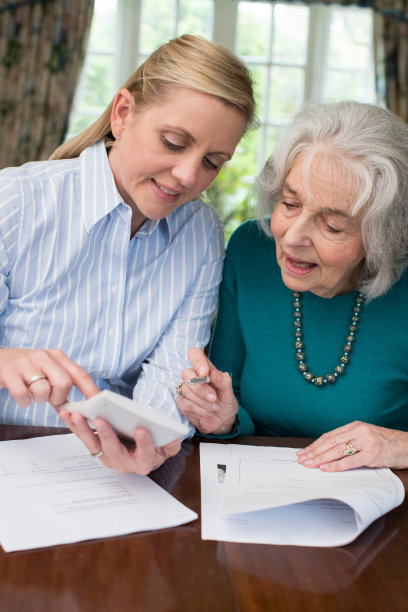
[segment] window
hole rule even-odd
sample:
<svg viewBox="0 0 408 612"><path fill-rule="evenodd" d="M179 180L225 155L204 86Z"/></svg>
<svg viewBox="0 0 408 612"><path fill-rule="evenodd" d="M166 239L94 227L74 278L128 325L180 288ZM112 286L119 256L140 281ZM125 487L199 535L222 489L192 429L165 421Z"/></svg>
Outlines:
<svg viewBox="0 0 408 612"><path fill-rule="evenodd" d="M278 2L253 2L234 0L95 0L95 11L83 73L77 93L68 136L78 133L99 116L115 92L142 61L159 45L173 37L187 32L200 35L228 47L242 58L254 75L260 129L249 133L242 141L232 161L227 164L209 190L207 195L213 205L223 213L227 236L248 215L249 186L271 152L281 129L290 119L305 99L337 100L350 98L375 103L372 39L372 11L368 9L318 4L309 5Z"/></svg>

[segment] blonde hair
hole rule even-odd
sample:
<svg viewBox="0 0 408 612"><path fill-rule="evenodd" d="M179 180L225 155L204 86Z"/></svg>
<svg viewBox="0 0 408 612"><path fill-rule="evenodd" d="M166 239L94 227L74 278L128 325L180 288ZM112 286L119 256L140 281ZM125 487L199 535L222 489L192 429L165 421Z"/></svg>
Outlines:
<svg viewBox="0 0 408 612"><path fill-rule="evenodd" d="M183 35L171 40L154 51L123 85L133 96L133 111L135 112L142 107L159 102L163 99L170 88L179 87L187 88L217 97L225 103L237 108L245 118L247 130L256 124L254 97L250 72L242 62L226 48L212 43L203 38L192 35ZM107 146L112 146L114 141L111 129L110 121L113 99L102 115L89 127L57 148L49 159L77 158L84 149L99 140L106 139Z"/></svg>

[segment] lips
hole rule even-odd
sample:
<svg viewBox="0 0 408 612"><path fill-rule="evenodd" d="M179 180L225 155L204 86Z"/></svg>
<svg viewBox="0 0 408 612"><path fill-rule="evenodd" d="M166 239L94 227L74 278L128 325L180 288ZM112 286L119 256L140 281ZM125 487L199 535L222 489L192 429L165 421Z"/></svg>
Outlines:
<svg viewBox="0 0 408 612"><path fill-rule="evenodd" d="M181 196L181 192L170 189L170 187L166 185L160 184L153 178L151 180L152 188L156 196L162 200L167 203L174 203Z"/></svg>
<svg viewBox="0 0 408 612"><path fill-rule="evenodd" d="M302 260L291 257L285 254L285 258L286 270L290 273L297 276L303 276L308 274L312 270L316 267L316 264Z"/></svg>

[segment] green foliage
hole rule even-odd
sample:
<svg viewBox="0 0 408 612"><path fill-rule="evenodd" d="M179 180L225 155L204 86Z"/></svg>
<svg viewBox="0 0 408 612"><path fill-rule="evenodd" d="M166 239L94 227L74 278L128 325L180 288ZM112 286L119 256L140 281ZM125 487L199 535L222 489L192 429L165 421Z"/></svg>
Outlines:
<svg viewBox="0 0 408 612"><path fill-rule="evenodd" d="M252 193L254 178L256 174L256 162L257 132L250 132L243 139L237 149L233 159L225 165L216 179L209 187L203 196L204 200L210 204L219 212L224 224L226 242L232 233L242 222L255 216Z"/></svg>

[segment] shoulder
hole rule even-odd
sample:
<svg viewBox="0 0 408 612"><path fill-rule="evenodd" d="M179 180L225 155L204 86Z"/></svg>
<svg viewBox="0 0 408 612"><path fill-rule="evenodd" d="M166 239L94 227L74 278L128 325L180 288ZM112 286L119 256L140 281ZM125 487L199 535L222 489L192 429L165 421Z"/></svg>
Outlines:
<svg viewBox="0 0 408 612"><path fill-rule="evenodd" d="M79 166L77 158L68 160L59 160L30 162L19 167L3 169L0 173L0 185L1 201L5 202L7 198L5 191L8 189L10 197L21 197L27 192L31 196L45 191L53 185L55 187L60 181L64 182L66 177L79 172Z"/></svg>
<svg viewBox="0 0 408 612"><path fill-rule="evenodd" d="M237 258L247 259L258 258L261 253L274 253L275 245L273 238L267 236L261 227L258 220L249 220L240 225L232 234L227 246L227 256Z"/></svg>

